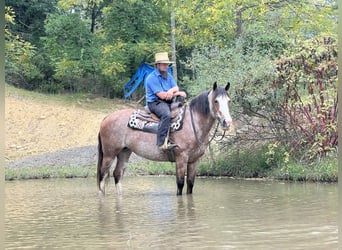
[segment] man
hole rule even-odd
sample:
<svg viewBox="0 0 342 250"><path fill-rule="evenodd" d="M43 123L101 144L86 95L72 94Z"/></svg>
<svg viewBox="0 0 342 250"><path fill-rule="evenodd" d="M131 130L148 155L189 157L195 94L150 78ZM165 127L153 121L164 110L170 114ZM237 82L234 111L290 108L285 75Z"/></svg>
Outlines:
<svg viewBox="0 0 342 250"><path fill-rule="evenodd" d="M172 75L168 74L168 66L174 62L169 60L168 53L166 52L155 53L155 70L149 74L146 80L146 99L147 105L151 112L155 114L160 120L157 135L157 146L162 150L168 150L178 145L174 144L170 144L167 140L171 117L171 105L173 97L181 96L186 99L186 92L180 91Z"/></svg>

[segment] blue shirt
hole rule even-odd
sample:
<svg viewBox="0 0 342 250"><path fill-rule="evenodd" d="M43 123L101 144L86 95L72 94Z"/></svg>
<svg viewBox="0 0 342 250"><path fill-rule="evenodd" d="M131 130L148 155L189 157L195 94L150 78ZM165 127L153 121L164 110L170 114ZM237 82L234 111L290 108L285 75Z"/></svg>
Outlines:
<svg viewBox="0 0 342 250"><path fill-rule="evenodd" d="M146 103L157 101L158 97L156 94L159 92L165 92L174 87L177 86L171 74L170 75L169 73L167 78L162 77L162 76L158 69L156 69L148 75L145 81L146 85L145 87L146 89Z"/></svg>

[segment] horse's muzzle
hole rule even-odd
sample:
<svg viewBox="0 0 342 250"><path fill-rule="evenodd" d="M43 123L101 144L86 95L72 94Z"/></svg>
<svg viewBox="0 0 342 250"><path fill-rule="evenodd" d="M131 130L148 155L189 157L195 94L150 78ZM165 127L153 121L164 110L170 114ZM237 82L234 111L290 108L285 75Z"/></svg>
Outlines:
<svg viewBox="0 0 342 250"><path fill-rule="evenodd" d="M223 130L228 130L230 128L231 122L232 121L227 121L224 119L223 119L219 121Z"/></svg>

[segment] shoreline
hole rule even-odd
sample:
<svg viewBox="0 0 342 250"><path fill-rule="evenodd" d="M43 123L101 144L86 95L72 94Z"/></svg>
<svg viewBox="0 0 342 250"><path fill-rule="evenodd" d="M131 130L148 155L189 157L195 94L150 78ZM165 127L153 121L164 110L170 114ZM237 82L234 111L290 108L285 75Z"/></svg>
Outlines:
<svg viewBox="0 0 342 250"><path fill-rule="evenodd" d="M36 179L61 178L79 178L96 177L97 163L97 145L89 145L91 146L86 146L60 150L26 157L5 163L5 181L19 180ZM129 166L125 172L125 176L136 176L175 175L174 163L169 162L159 163L153 162L140 157L133 153L129 161ZM331 178L330 181L322 180L291 180L291 175L286 178L281 178L275 175L271 171L269 175L261 177L249 177L233 176L219 175L215 173L204 174L198 173L196 178L205 178L209 177L214 178L225 178L251 180L266 181L302 182L334 183L338 183L338 180Z"/></svg>

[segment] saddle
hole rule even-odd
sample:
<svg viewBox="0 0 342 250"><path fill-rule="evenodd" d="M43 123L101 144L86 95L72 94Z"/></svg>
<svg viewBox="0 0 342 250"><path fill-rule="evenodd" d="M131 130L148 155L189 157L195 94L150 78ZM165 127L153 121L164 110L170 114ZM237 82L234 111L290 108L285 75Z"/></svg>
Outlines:
<svg viewBox="0 0 342 250"><path fill-rule="evenodd" d="M144 110L139 109L133 112L129 119L127 126L133 129L140 130L145 131L143 132L157 133L160 120L157 116L150 111L146 105ZM185 112L186 106L183 106L181 102L176 102L171 104L171 115L170 132L178 131L182 128Z"/></svg>

